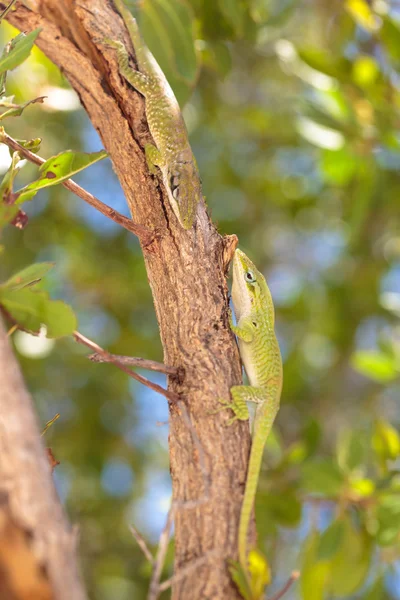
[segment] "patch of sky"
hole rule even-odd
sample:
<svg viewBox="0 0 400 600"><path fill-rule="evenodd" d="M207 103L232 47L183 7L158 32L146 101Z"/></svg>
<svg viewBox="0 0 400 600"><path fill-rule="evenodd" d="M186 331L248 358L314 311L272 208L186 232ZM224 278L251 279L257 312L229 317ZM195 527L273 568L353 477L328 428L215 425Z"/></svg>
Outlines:
<svg viewBox="0 0 400 600"><path fill-rule="evenodd" d="M65 503L68 497L71 487L71 481L73 477L73 468L66 463L60 463L54 471L53 476L54 482L58 495L60 499L63 504Z"/></svg>
<svg viewBox="0 0 400 600"><path fill-rule="evenodd" d="M208 198L210 206L212 206L213 219L217 221L224 220L234 220L240 218L245 213L247 206L246 195L237 187L222 186L211 191Z"/></svg>
<svg viewBox="0 0 400 600"><path fill-rule="evenodd" d="M142 498L131 505L126 514L126 523L139 525L141 533L147 536L152 543L157 543L161 532L164 528L166 519L171 503L171 483L169 475L166 471L161 471L154 469L147 472L145 488L146 486L146 492Z"/></svg>
<svg viewBox="0 0 400 600"><path fill-rule="evenodd" d="M397 172L400 168L400 152L395 150L386 148L381 146L382 147L375 148L374 152L375 158L379 166L386 170L391 171Z"/></svg>
<svg viewBox="0 0 400 600"><path fill-rule="evenodd" d="M278 265L270 270L267 275L268 284L276 306L290 306L297 300L306 282L304 277L296 268L289 265Z"/></svg>
<svg viewBox="0 0 400 600"><path fill-rule="evenodd" d="M76 310L80 330L85 332L85 335L103 345L108 346L118 339L120 335L120 328L117 320L109 314L92 304L89 310Z"/></svg>
<svg viewBox="0 0 400 600"><path fill-rule="evenodd" d="M123 459L113 458L107 461L102 470L101 477L101 484L104 490L110 495L116 497L122 497L131 495L134 476L131 466Z"/></svg>
<svg viewBox="0 0 400 600"><path fill-rule="evenodd" d="M129 384L132 397L135 399L134 409L136 423L125 435L125 439L131 444L144 447L154 440L161 444L166 448L168 447L168 422L169 416L167 400L161 395L131 379L130 378ZM142 374L156 384L166 388L166 376L160 373L150 372L147 371Z"/></svg>
<svg viewBox="0 0 400 600"><path fill-rule="evenodd" d="M387 323L384 318L376 316L371 316L360 323L357 329L355 338L356 342L356 346L358 350L369 350L377 348L381 333Z"/></svg>

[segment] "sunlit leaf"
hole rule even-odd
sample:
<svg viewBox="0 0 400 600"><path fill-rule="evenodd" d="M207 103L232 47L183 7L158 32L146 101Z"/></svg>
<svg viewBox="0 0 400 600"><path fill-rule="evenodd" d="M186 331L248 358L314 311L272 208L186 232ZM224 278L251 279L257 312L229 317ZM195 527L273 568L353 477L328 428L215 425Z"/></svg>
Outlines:
<svg viewBox="0 0 400 600"><path fill-rule="evenodd" d="M371 540L364 531L356 528L349 519L344 520L345 528L340 552L336 553L331 562L330 592L334 596L348 596L354 593L364 582L367 576L369 569L371 560L372 546Z"/></svg>
<svg viewBox="0 0 400 600"><path fill-rule="evenodd" d="M242 597L246 600L253 600L247 579L246 575L243 570L239 562L233 561L229 561L229 569L232 579L238 588Z"/></svg>
<svg viewBox="0 0 400 600"><path fill-rule="evenodd" d="M334 151L326 149L322 151L321 162L321 167L327 181L339 186L347 186L355 174L357 167L357 160L353 153L345 146L343 148Z"/></svg>
<svg viewBox="0 0 400 600"><path fill-rule="evenodd" d="M198 56L195 49L193 29L193 13L190 4L184 0L144 0L140 6L139 24L146 43L154 54L172 88L181 106L187 101L198 75L199 67Z"/></svg>
<svg viewBox="0 0 400 600"><path fill-rule="evenodd" d="M324 600L330 573L330 563L326 560L317 560L317 554L320 541L320 535L315 531L307 540L301 554L302 559L300 585L301 592L303 600Z"/></svg>
<svg viewBox="0 0 400 600"><path fill-rule="evenodd" d="M16 106L11 107L0 115L0 121L6 118L11 117L17 117L21 115L26 107L32 104L37 103L43 103L45 96L41 97L38 97ZM4 104L1 105L4 107Z"/></svg>
<svg viewBox="0 0 400 600"><path fill-rule="evenodd" d="M360 373L380 383L385 383L394 380L399 374L396 362L394 358L385 353L377 351L356 351L351 358L351 364L354 369Z"/></svg>
<svg viewBox="0 0 400 600"><path fill-rule="evenodd" d="M332 523L321 535L318 546L317 555L318 560L329 560L340 549L344 538L345 528L343 521L337 520Z"/></svg>
<svg viewBox="0 0 400 600"><path fill-rule="evenodd" d="M17 205L33 198L40 189L58 184L68 179L78 172L106 157L107 153L103 150L98 152L91 153L75 152L70 150L61 153L48 159L40 168L40 178L26 186L17 192Z"/></svg>
<svg viewBox="0 0 400 600"><path fill-rule="evenodd" d="M345 5L347 10L357 23L369 31L374 31L378 26L378 20L370 8L369 3L365 0L346 0Z"/></svg>
<svg viewBox="0 0 400 600"><path fill-rule="evenodd" d="M19 326L22 329L34 334L39 334L42 325L46 325L47 337L54 338L71 335L76 328L76 318L70 306L59 300L51 300L46 292L42 291L37 291L27 288L16 290L10 290L6 288L0 288L0 304L11 317Z"/></svg>
<svg viewBox="0 0 400 600"><path fill-rule="evenodd" d="M379 75L379 66L375 59L369 56L359 56L353 64L353 79L355 83L361 87L365 87L366 88L374 84L376 80Z"/></svg>
<svg viewBox="0 0 400 600"><path fill-rule="evenodd" d="M10 70L15 68L27 59L36 40L42 29L37 29L25 35L26 34L20 33L11 43L11 47L8 52L6 46L0 59L0 73Z"/></svg>
<svg viewBox="0 0 400 600"><path fill-rule="evenodd" d="M44 262L42 263L36 263L27 267L15 274L2 284L0 284L0 288L11 290L16 290L33 285L42 279L55 264L51 262Z"/></svg>
<svg viewBox="0 0 400 600"><path fill-rule="evenodd" d="M375 422L374 431L372 438L372 445L377 455L385 461L388 460L394 460L400 456L400 436L397 430L389 423L382 419L380 419Z"/></svg>
<svg viewBox="0 0 400 600"><path fill-rule="evenodd" d="M376 515L378 523L378 529L376 537L378 543L383 546L389 546L399 541L400 537L400 496L398 492L394 494L385 495L379 499Z"/></svg>
<svg viewBox="0 0 400 600"><path fill-rule="evenodd" d="M343 475L338 466L328 459L321 459L313 461L307 462L303 464L301 470L303 485L306 491L323 494L329 496L334 496L339 495L344 482Z"/></svg>
<svg viewBox="0 0 400 600"><path fill-rule="evenodd" d="M271 581L271 574L269 565L266 559L260 551L254 549L249 552L248 559L248 566L250 577L250 585L253 599L257 600L262 598L264 594L265 588Z"/></svg>

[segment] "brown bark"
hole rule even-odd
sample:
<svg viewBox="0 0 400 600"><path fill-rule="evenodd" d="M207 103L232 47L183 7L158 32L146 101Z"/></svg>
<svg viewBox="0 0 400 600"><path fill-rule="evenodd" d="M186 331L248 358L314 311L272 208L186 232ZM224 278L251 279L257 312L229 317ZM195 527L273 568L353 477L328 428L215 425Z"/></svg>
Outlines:
<svg viewBox="0 0 400 600"><path fill-rule="evenodd" d="M100 42L103 38L124 39L128 48L132 48L124 26L110 0L37 0L29 2L35 12L20 5L8 18L19 29L26 31L41 27L38 45L62 70L79 96L110 157L125 194L134 222L155 231L154 241L142 248L161 335L165 363L185 371L184 380L169 377L169 389L180 396L186 405L191 424L184 418L179 404L170 403L170 463L174 500L179 502L175 520L175 574L212 551L211 558L174 585L172 597L176 599L240 598L229 576L226 559L236 556L237 527L245 479L250 440L247 422L225 427L230 413L210 414L219 407L217 398L228 398L230 386L240 383L241 375L238 351L228 325L228 296L225 276L226 264L234 244L233 238L221 238L208 216L204 203L200 204L196 225L188 232L181 228L171 210L164 189L148 172L143 151L144 143L150 140L144 113L144 99L119 76L114 51Z"/></svg>
<svg viewBox="0 0 400 600"><path fill-rule="evenodd" d="M0 599L6 600L84 600L86 596L81 584L75 557L75 538L65 519L53 484L49 459L41 442L39 429L34 414L32 401L26 389L17 363L11 349L8 339L0 320Z"/></svg>

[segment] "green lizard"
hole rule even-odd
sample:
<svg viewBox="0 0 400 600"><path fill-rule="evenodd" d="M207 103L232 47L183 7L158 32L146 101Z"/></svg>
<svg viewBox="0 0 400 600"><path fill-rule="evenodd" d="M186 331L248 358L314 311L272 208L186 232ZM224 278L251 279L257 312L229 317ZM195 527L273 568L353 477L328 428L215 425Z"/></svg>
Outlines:
<svg viewBox="0 0 400 600"><path fill-rule="evenodd" d="M201 197L201 184L197 165L188 141L187 130L178 103L170 86L157 62L143 41L136 22L122 0L113 0L129 32L134 48L139 71L132 69L129 64L129 56L125 47L121 42L107 39L105 42L116 49L120 72L131 85L145 97L145 109L150 132L156 145L147 144L145 150L147 161L151 172L156 173L154 166L158 166L161 170L163 182L167 192L170 204L181 225L186 229L190 229L194 223L198 203Z"/></svg>
<svg viewBox="0 0 400 600"><path fill-rule="evenodd" d="M249 572L247 540L249 527L261 465L264 446L279 408L283 377L282 361L279 346L274 330L274 308L271 294L264 277L245 254L237 248L233 261L233 274L232 297L237 324L229 323L238 340L240 353L250 384L231 387L232 402L220 401L234 411L234 417L230 419L229 424L237 419L246 420L250 417L246 401L255 402L257 406L253 426L252 444L239 526L238 543L239 562L247 583L245 597L253 599L261 597L253 589L251 576ZM237 580L233 569L233 577ZM244 586L239 586L242 592Z"/></svg>

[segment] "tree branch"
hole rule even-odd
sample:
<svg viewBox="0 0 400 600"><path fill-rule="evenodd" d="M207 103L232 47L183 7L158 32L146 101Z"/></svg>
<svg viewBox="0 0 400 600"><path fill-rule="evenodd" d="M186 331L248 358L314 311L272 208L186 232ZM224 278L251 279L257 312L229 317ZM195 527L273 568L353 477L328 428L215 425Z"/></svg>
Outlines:
<svg viewBox="0 0 400 600"><path fill-rule="evenodd" d="M136 224L130 219L108 206L76 183L71 178L62 183L62 185L82 199L105 216L126 229L140 238L145 245L150 244L154 238L154 234L149 230L141 226ZM0 129L0 141L12 149L16 151L22 156L32 163L40 166L46 162L43 158L23 147L6 133Z"/></svg>
<svg viewBox="0 0 400 600"><path fill-rule="evenodd" d="M158 362L138 357L134 357L124 356L108 353L108 356L95 353L87 357L93 362L100 363L111 362L110 358L120 364L127 366L131 366L162 373L176 377L178 374L178 368L168 366Z"/></svg>
<svg viewBox="0 0 400 600"><path fill-rule="evenodd" d="M64 517L52 480L50 465L40 438L40 431L36 420L32 401L25 387L18 365L12 352L9 340L0 319L0 574L0 597L22 598L21 589L25 589L24 598L35 597L45 600L86 600L86 595L81 583L76 562L74 536ZM7 561L8 554L13 556L13 560Z"/></svg>

